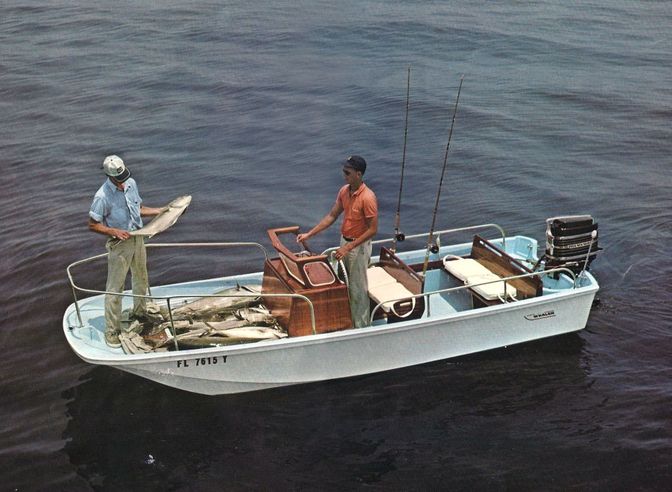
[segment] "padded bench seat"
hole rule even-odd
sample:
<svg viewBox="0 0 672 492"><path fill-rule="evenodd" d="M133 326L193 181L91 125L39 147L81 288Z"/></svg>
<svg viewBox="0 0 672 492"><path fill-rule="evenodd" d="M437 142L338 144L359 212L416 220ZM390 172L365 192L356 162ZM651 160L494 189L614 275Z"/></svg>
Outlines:
<svg viewBox="0 0 672 492"><path fill-rule="evenodd" d="M415 307L415 298L407 301L410 308L406 314L402 315L397 314L395 307L397 303L397 308L401 307L400 303L405 299L414 295L411 292L380 266L374 266L367 269L368 290L369 296L377 304L382 303L381 307L385 313L391 312L399 317L405 317L411 314Z"/></svg>
<svg viewBox="0 0 672 492"><path fill-rule="evenodd" d="M452 255L447 255L443 260L444 269L463 282L479 295L490 302L498 299L502 301L506 298L516 299L517 293L516 288L509 283L503 281L477 285L486 282L496 281L501 278L473 258L464 258Z"/></svg>

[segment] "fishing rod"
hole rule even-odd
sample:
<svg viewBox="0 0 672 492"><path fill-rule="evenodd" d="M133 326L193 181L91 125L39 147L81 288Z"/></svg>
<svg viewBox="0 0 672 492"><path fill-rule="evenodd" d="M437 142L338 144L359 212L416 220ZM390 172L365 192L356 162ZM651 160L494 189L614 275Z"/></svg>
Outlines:
<svg viewBox="0 0 672 492"><path fill-rule="evenodd" d="M404 138L402 157L401 172L400 184L397 208L396 212L394 229L395 233L391 249L392 252L396 252L396 247L397 241L402 242L405 240L405 235L399 230L400 224L400 210L404 176L404 172L406 156L407 139L408 129L409 104L410 96L410 81L411 69L409 65L407 73L407 84L406 107L405 119Z"/></svg>
<svg viewBox="0 0 672 492"><path fill-rule="evenodd" d="M460 79L460 80L452 118L451 126L449 131L448 140L445 152L443 166L438 188L431 226L429 236L425 258L424 260L422 273L423 277L426 273L428 265L430 252L437 253L439 248L434 242L434 231L440 196L447 164L449 150L452 137L453 131L459 99L464 78L463 74Z"/></svg>

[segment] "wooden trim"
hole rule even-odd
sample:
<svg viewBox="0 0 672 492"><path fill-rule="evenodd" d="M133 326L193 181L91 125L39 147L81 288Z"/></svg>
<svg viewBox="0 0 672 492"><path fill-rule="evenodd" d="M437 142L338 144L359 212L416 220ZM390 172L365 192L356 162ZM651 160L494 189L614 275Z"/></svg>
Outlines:
<svg viewBox="0 0 672 492"><path fill-rule="evenodd" d="M490 242L475 234L472 246L471 257L478 261L491 271L501 277L505 277L519 275L532 272L532 270L518 260L512 257L502 250ZM515 287L518 293L518 299L523 299L540 296L543 290L543 285L540 277L527 277L525 278L515 279L508 282Z"/></svg>
<svg viewBox="0 0 672 492"><path fill-rule="evenodd" d="M432 270L443 269L443 264L442 260L435 260L433 261L429 261L427 267L427 271ZM422 272L424 267L424 263L417 263L409 265L410 269L417 273Z"/></svg>
<svg viewBox="0 0 672 492"><path fill-rule="evenodd" d="M286 261L295 265L295 268L291 268L292 274L298 282L303 284L304 287L308 288L316 286L307 275L305 266L310 263L317 262L323 262L328 265L328 259L326 255L298 256L286 247L279 238L279 235L286 234L297 234L299 230L299 226L291 226L282 228L268 229L267 232L273 246L281 257ZM338 282L335 274L333 281L327 284L320 285L332 285Z"/></svg>
<svg viewBox="0 0 672 492"><path fill-rule="evenodd" d="M338 282L329 286L315 287L305 287L289 275L283 263L278 257L265 262L262 290L262 296L264 303L291 337L308 335L312 334L312 326L309 307L305 301L297 298L263 296L270 293L288 293L304 295L312 301L314 309L316 333L322 333L352 328L352 324L347 287L343 284Z"/></svg>
<svg viewBox="0 0 672 492"><path fill-rule="evenodd" d="M390 250L384 247L381 247L379 266L383 267L386 271L414 295L422 293L424 281L420 275L407 265Z"/></svg>
<svg viewBox="0 0 672 492"><path fill-rule="evenodd" d="M410 292L414 295L421 294L424 288L424 280L420 275L407 265L390 250L381 246L380 261L376 264L381 267ZM424 313L425 307L425 297L416 298L415 305L412 314L405 317L397 317L391 312L387 313L388 322L401 321L418 318ZM394 304L395 311L402 315L406 315L410 309L401 304L407 304L407 301L399 301ZM376 314L376 318L380 318L379 313L383 311L380 308Z"/></svg>

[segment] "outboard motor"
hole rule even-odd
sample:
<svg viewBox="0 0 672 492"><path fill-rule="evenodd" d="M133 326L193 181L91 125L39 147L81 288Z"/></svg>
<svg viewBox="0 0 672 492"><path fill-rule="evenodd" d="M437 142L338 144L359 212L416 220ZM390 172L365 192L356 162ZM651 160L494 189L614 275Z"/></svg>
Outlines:
<svg viewBox="0 0 672 492"><path fill-rule="evenodd" d="M546 249L544 257L546 269L562 267L572 270L577 275L583 271L588 270L590 263L594 260L601 248L598 247L598 225L590 215L577 215L551 218L546 220Z"/></svg>

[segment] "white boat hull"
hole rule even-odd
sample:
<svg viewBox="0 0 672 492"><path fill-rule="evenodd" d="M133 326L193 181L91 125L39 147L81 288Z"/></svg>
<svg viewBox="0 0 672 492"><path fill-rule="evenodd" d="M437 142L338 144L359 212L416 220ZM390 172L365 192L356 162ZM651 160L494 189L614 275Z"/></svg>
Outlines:
<svg viewBox="0 0 672 492"><path fill-rule="evenodd" d="M585 327L598 285L588 273L590 281L587 286L511 303L403 322L308 336L261 342L252 344L140 355L126 355L119 350L115 353L85 342L85 337L98 336L92 328L73 328L77 316L73 303L64 315L64 330L69 343L80 357L89 363L108 365L172 387L203 394L220 394L235 393L342 378L390 370L469 354L580 330ZM85 317L88 303L101 305L101 296L80 302ZM100 307L91 306L90 311L100 314Z"/></svg>

